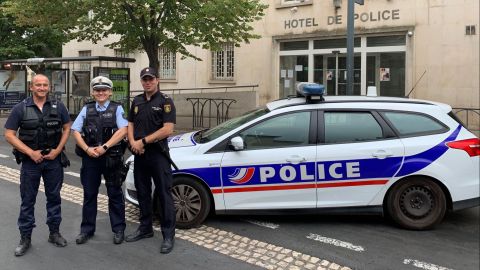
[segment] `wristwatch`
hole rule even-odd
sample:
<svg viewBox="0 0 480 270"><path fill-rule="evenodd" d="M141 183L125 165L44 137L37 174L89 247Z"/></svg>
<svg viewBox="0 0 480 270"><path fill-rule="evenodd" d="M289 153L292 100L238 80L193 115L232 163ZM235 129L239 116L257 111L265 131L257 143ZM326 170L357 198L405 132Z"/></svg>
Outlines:
<svg viewBox="0 0 480 270"><path fill-rule="evenodd" d="M142 138L142 141L143 145L146 145L147 143L145 138L146 137Z"/></svg>
<svg viewBox="0 0 480 270"><path fill-rule="evenodd" d="M102 146L105 151L108 150L109 147L105 144Z"/></svg>

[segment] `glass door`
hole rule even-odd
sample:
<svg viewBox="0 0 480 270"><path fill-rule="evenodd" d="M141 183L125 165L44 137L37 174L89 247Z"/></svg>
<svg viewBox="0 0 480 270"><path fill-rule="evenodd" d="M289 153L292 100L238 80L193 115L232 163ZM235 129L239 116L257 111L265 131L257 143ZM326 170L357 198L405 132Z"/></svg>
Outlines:
<svg viewBox="0 0 480 270"><path fill-rule="evenodd" d="M308 55L299 55L297 56L280 56L280 98L284 98L289 96L296 95L296 91L295 86L298 82L308 82Z"/></svg>
<svg viewBox="0 0 480 270"><path fill-rule="evenodd" d="M326 85L327 95L346 95L347 81L346 56L337 54L327 57ZM353 95L360 95L361 85L361 56L354 56L354 88Z"/></svg>

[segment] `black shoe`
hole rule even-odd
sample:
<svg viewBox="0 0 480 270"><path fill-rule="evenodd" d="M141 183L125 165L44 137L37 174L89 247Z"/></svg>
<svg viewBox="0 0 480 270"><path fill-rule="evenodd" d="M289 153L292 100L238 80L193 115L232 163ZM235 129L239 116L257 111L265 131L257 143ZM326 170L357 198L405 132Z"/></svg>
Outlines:
<svg viewBox="0 0 480 270"><path fill-rule="evenodd" d="M164 239L161 245L160 253L164 254L168 254L169 253L173 250L175 239L173 238L166 238L168 239Z"/></svg>
<svg viewBox="0 0 480 270"><path fill-rule="evenodd" d="M76 244L78 244L78 245L86 243L92 236L93 238L93 235L88 234L84 233L80 233L77 237L76 240Z"/></svg>
<svg viewBox="0 0 480 270"><path fill-rule="evenodd" d="M114 233L113 239L113 243L116 244L121 244L124 240L124 231L121 231Z"/></svg>
<svg viewBox="0 0 480 270"><path fill-rule="evenodd" d="M126 235L125 241L128 242L134 242L144 238L148 238L153 237L154 234L152 230L152 232L142 232L139 230L138 230L133 233L127 236Z"/></svg>
<svg viewBox="0 0 480 270"><path fill-rule="evenodd" d="M53 244L58 247L63 247L67 246L67 242L62 236L59 232L53 232L49 234L48 242L49 242Z"/></svg>
<svg viewBox="0 0 480 270"><path fill-rule="evenodd" d="M21 239L19 245L16 247L15 252L15 256L23 256L31 246L31 238L28 236L21 236Z"/></svg>

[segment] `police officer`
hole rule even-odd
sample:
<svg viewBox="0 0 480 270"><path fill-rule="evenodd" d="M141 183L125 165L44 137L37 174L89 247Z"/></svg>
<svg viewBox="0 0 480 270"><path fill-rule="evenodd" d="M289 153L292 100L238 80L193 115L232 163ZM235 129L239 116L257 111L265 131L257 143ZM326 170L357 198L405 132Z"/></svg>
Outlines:
<svg viewBox="0 0 480 270"><path fill-rule="evenodd" d="M125 203L122 188L122 182L118 173L123 163L123 156L125 148L122 142L126 135L128 122L123 116L124 112L121 104L111 101L112 89L112 81L106 77L98 76L91 80L92 95L95 100L86 104L82 109L72 125L72 133L77 143L76 154L82 157L82 164L80 176L84 191L84 197L80 233L76 239L76 244L84 244L94 235L96 227L97 199L102 174L104 177L107 190L110 221L113 234L113 243L120 244L124 241L125 219Z"/></svg>
<svg viewBox="0 0 480 270"><path fill-rule="evenodd" d="M137 230L126 238L127 243L153 236L152 219L152 202L151 198L152 178L155 185L155 194L160 199L161 209L161 227L163 238L160 250L161 253L169 253L173 249L175 230L175 210L171 190L173 178L168 156L168 150L167 137L173 133L176 116L175 108L172 99L160 92L158 86L159 81L155 68L148 67L141 70L140 75L144 93L135 97L132 103L128 121L128 139L131 149L135 156L134 169L134 179L140 210L140 224Z"/></svg>
<svg viewBox="0 0 480 270"><path fill-rule="evenodd" d="M30 247L32 230L35 226L34 208L41 177L43 179L47 201L47 223L50 233L48 241L58 247L63 247L67 245L67 241L62 237L59 231L61 220L61 201L60 192L64 177L61 156L70 131L70 119L67 109L60 101L50 100L48 96L50 85L48 78L44 75L38 74L33 77L30 88L32 95L13 107L12 111L5 124L5 138L14 148L14 153L18 162L22 163L21 167L20 184L21 206L18 222L21 237L20 242L15 251L15 256L23 256ZM15 136L19 129L19 137Z"/></svg>

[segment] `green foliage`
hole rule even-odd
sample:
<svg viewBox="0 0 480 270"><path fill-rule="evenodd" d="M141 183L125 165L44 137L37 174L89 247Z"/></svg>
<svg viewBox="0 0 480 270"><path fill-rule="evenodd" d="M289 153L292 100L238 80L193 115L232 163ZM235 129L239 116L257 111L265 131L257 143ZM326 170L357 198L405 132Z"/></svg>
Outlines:
<svg viewBox="0 0 480 270"><path fill-rule="evenodd" d="M35 25L41 27L52 27L65 34L69 39L86 40L96 42L108 36L119 36L117 40L108 45L111 48L121 48L127 52L143 49L148 55L151 66L158 67L158 47L162 46L172 51L181 53L185 57L197 58L188 51L186 46L193 45L208 49L218 49L223 42L231 42L237 45L260 36L253 33L252 23L264 17L264 10L267 6L260 3L260 0L109 0L6 0L2 10L16 18L16 22L21 25Z"/></svg>
<svg viewBox="0 0 480 270"><path fill-rule="evenodd" d="M50 27L35 27L28 24L20 25L15 25L15 18L11 15L0 12L0 60L14 59L36 57L52 57L61 55L61 48L64 37L62 33ZM6 1L0 0L0 5Z"/></svg>

